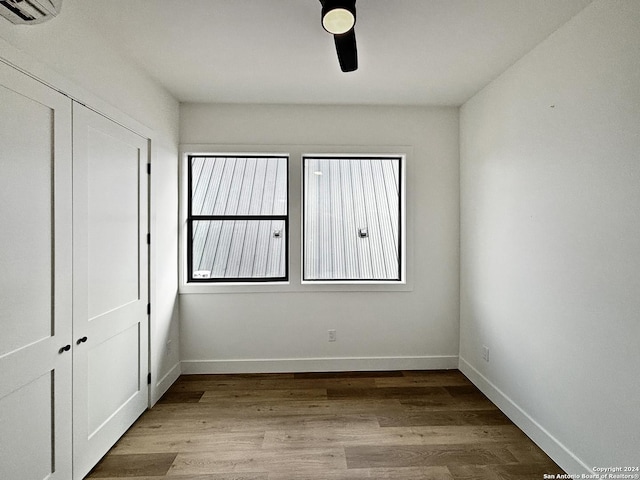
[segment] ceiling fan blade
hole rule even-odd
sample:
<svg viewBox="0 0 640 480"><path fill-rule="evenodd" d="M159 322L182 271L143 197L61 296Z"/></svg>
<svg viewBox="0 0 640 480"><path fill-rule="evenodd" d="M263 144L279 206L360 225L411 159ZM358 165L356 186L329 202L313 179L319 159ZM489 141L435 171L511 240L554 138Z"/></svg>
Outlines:
<svg viewBox="0 0 640 480"><path fill-rule="evenodd" d="M337 54L341 69L344 72L349 72L357 70L358 66L357 49L355 30L352 28L351 30L344 34L334 36Z"/></svg>

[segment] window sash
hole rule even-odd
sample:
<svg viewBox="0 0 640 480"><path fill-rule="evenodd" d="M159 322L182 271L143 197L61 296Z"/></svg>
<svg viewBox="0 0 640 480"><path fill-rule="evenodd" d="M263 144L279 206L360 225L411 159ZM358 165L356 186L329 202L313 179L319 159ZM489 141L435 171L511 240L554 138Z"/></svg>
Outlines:
<svg viewBox="0 0 640 480"><path fill-rule="evenodd" d="M402 250L403 240L402 236L403 228L402 222L403 214L402 170L403 166L402 157L394 155L362 155L303 155L302 175L303 181L302 196L303 200L302 211L302 233L303 237L302 282L402 282ZM309 258L312 241L321 241L309 232L309 193L310 189L309 180L316 181L310 170L311 162L317 160L333 162L356 161L377 161L386 160L397 161L397 171L394 171L397 191L397 196L393 197L393 203L397 202L397 212L391 215L398 217L392 219L391 236L395 238L395 246L390 250L389 244L380 244L378 255L385 255L385 261L395 256L396 264L392 264L390 270L386 265L382 268L385 273L376 275L373 267L369 268L371 275L349 275L348 268L345 263L340 269L345 275L334 276L326 275L326 270L334 271L333 266L329 267L325 265L319 270L325 270L324 275L322 271L317 273L312 271L312 263L316 261L327 264L328 260L316 257ZM359 227L367 228L366 239L358 239L350 245L352 256L362 255L361 244L369 240L368 235L372 233L370 225L350 225L351 228L346 228L343 223L337 226L343 230L336 235L338 239L342 236L360 234ZM327 254L330 250L332 256L336 253L335 248L325 247ZM331 188L324 186L324 194L327 195L327 191L335 193ZM332 217L332 212L323 212L328 218ZM362 198L355 200L365 202L364 193L362 193ZM343 192L348 190L342 184L340 188ZM342 245L346 250L347 241L343 240ZM358 258L350 258L351 262L358 262ZM335 228L324 225L325 229L330 230ZM344 207L342 198L338 203ZM368 269L358 267L360 272ZM342 253L345 257L345 262L349 254ZM325 209L327 201L325 197ZM335 243L333 238L330 242ZM318 177L323 178L324 174ZM379 238L380 242L385 242ZM381 252L386 249L386 253Z"/></svg>
<svg viewBox="0 0 640 480"><path fill-rule="evenodd" d="M241 154L209 154L205 155L187 155L187 188L188 192L187 205L187 283L194 283L274 282L288 281L289 275L289 202L288 194L289 186L289 157L284 155L257 154L253 155ZM197 158L216 158L271 159L285 159L284 171L286 176L284 194L286 198L286 202L284 206L285 214L197 214L193 214L193 161ZM201 221L219 222L236 221L256 222L279 221L284 222L283 236L284 246L284 276L234 277L219 276L206 278L194 278L193 264L194 260L194 223ZM274 199L276 199L277 183L274 187Z"/></svg>

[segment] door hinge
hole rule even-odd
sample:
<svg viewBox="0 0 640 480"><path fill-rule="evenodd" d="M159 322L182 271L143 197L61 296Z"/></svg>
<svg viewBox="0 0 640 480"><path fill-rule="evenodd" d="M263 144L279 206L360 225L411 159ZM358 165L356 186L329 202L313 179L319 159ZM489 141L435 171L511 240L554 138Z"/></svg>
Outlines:
<svg viewBox="0 0 640 480"><path fill-rule="evenodd" d="M147 174L149 174L150 176L151 172L151 164L149 163L147 163Z"/></svg>
<svg viewBox="0 0 640 480"><path fill-rule="evenodd" d="M149 372L147 376L147 384L150 385L151 385L151 373Z"/></svg>
<svg viewBox="0 0 640 480"><path fill-rule="evenodd" d="M147 244L150 245L151 241L151 236L148 232L147 237Z"/></svg>
<svg viewBox="0 0 640 480"><path fill-rule="evenodd" d="M147 305L147 315L150 315L151 311L151 305L149 302Z"/></svg>

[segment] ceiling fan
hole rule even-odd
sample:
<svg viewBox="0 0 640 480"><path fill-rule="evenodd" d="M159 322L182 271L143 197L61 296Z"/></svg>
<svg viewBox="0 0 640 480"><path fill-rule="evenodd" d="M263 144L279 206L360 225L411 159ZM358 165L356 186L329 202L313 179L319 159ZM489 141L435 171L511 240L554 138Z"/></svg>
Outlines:
<svg viewBox="0 0 640 480"><path fill-rule="evenodd" d="M334 36L337 54L340 66L343 72L349 72L357 70L358 66L357 49L354 26L356 21L356 13L355 6L356 0L320 0L322 7L322 22L323 28Z"/></svg>

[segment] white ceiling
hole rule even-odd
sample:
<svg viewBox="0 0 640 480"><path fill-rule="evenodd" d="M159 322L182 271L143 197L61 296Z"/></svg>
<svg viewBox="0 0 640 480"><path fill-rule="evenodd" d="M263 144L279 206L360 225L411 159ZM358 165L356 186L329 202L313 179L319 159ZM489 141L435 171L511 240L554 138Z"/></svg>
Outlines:
<svg viewBox="0 0 640 480"><path fill-rule="evenodd" d="M72 4L123 53L131 58L182 102L348 104L445 105L460 105L582 9L593 0L358 0L356 32L360 67L356 72L343 74L339 68L332 37L323 30L320 21L320 1L314 0L81 0Z"/></svg>

